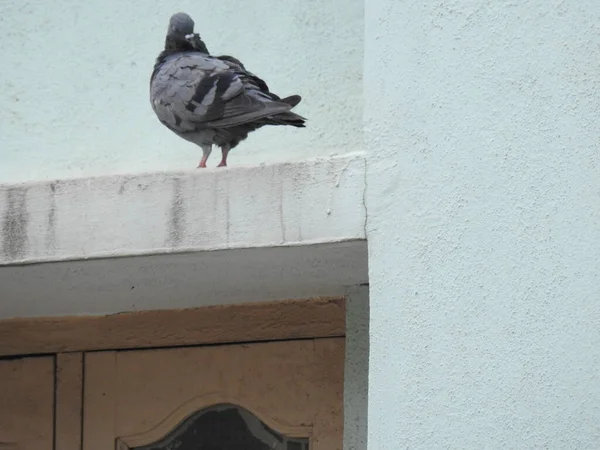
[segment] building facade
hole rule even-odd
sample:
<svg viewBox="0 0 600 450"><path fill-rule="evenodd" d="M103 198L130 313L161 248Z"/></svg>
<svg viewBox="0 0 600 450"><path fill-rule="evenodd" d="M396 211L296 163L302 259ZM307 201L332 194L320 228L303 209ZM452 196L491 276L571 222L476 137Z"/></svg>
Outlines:
<svg viewBox="0 0 600 450"><path fill-rule="evenodd" d="M228 169L195 170L201 152L157 123L148 102L148 80L174 5L137 2L55 3L46 8L9 1L1 20L8 30L3 48L0 174L0 401L3 405L0 441L28 450L157 449L204 434L280 449L587 449L600 448L600 5L596 0L508 2L446 1L257 2L250 10L235 2L181 2L175 9L189 12L211 51L235 55L279 93L303 95L298 112L308 118L306 130L262 129L231 152Z"/></svg>

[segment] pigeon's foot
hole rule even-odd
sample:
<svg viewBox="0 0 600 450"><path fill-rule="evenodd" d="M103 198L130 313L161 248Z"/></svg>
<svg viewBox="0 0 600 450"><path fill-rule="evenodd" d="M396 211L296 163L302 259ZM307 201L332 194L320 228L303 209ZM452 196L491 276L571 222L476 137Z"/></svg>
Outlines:
<svg viewBox="0 0 600 450"><path fill-rule="evenodd" d="M203 156L199 163L198 168L207 168L206 163L212 151L212 146L202 146L203 154Z"/></svg>
<svg viewBox="0 0 600 450"><path fill-rule="evenodd" d="M222 148L222 159L218 166L216 167L226 167L227 165L227 157L230 150L230 148L229 146L225 146L223 147Z"/></svg>

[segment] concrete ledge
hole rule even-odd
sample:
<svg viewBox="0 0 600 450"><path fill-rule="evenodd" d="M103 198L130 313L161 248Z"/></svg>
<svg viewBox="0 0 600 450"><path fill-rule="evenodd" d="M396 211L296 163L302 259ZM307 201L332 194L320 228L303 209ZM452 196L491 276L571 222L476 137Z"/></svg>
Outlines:
<svg viewBox="0 0 600 450"><path fill-rule="evenodd" d="M361 154L297 163L244 168L106 177L0 187L0 319L6 318L118 313L128 311L177 308L322 296L344 296L348 287L368 282L364 195L365 187L365 161Z"/></svg>
<svg viewBox="0 0 600 450"><path fill-rule="evenodd" d="M17 185L0 185L0 265L6 265L97 258L244 248L303 245L365 239L365 211L363 199L365 188L365 160L361 153L347 156L292 163L238 168L197 170L175 173L162 173L54 181Z"/></svg>
<svg viewBox="0 0 600 450"><path fill-rule="evenodd" d="M118 312L196 307L212 305L330 296L344 296L348 287L368 281L367 242L357 241L289 247L256 248L177 254L171 254L61 262L0 267L0 318L114 314Z"/></svg>

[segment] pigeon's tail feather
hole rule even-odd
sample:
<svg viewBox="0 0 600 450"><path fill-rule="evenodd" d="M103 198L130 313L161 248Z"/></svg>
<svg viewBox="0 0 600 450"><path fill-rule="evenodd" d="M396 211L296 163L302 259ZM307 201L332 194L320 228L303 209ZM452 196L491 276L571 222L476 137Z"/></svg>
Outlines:
<svg viewBox="0 0 600 450"><path fill-rule="evenodd" d="M301 128L305 127L304 122L305 124L306 119L299 115L292 112L287 112L279 114L266 118L266 122L271 125L287 125L296 127Z"/></svg>
<svg viewBox="0 0 600 450"><path fill-rule="evenodd" d="M209 122L204 122L204 126L215 128L226 128L233 127L263 120L264 119L288 112L290 108L289 105L279 102L273 102L263 105L263 108L243 112L244 103L240 102L242 106L242 113L231 115L226 115L219 119L213 120ZM231 101L231 111L235 105ZM246 100L240 96L242 102Z"/></svg>
<svg viewBox="0 0 600 450"><path fill-rule="evenodd" d="M303 98L299 95L292 95L280 100L284 103L286 103L292 107L294 107L299 104L302 99Z"/></svg>

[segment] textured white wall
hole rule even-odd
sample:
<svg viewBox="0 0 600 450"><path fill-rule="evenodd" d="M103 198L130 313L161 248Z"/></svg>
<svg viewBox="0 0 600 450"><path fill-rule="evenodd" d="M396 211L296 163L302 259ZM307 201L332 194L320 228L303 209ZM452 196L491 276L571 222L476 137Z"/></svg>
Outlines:
<svg viewBox="0 0 600 450"><path fill-rule="evenodd" d="M236 55L251 70L264 78L275 92L285 95L299 93L305 98L296 110L309 119L306 129L275 127L255 133L231 153L231 165L305 159L311 157L360 150L362 145L363 0L290 0L284 1L256 0L249 6L234 0L159 2L144 0L123 1L115 0L81 2L72 0L32 1L7 0L3 2L0 26L2 30L0 88L0 182L87 176L101 174L190 169L197 165L201 152L163 127L154 116L148 100L148 86L154 60L162 48L168 20L172 13L183 10L194 17L197 27L212 53ZM208 166L216 166L219 156L214 156Z"/></svg>
<svg viewBox="0 0 600 450"><path fill-rule="evenodd" d="M600 4L598 0L559 1L535 0L524 2L458 0L432 1L369 0L366 4L365 112L368 153L367 191L370 291L369 448L378 450L417 449L599 449L600 443Z"/></svg>

